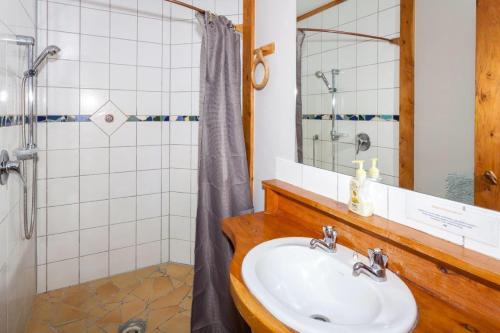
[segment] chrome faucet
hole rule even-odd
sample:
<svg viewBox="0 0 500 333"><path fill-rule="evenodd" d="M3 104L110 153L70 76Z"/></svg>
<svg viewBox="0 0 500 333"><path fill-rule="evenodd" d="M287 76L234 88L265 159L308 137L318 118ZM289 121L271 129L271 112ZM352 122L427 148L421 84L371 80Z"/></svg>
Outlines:
<svg viewBox="0 0 500 333"><path fill-rule="evenodd" d="M358 276L362 273L364 273L374 280L380 282L386 281L386 268L388 260L388 255L384 254L382 249L378 248L368 249L368 254L370 262L370 267L362 262L356 262L353 266L353 276Z"/></svg>
<svg viewBox="0 0 500 333"><path fill-rule="evenodd" d="M331 226L323 226L324 239L323 240L317 239L312 239L310 242L310 249L314 249L319 246L326 250L328 252L336 252L336 245L337 233L335 229Z"/></svg>

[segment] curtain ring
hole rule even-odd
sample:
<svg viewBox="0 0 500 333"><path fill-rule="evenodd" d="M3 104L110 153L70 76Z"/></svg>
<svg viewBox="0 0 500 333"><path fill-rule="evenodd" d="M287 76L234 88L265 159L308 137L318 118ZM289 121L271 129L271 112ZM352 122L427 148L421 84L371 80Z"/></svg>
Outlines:
<svg viewBox="0 0 500 333"><path fill-rule="evenodd" d="M263 51L259 48L256 52L253 62L253 67L251 73L251 78L253 87L257 90L261 90L267 85L269 78L269 66L263 55ZM257 83L255 80L255 71L257 67L260 63L264 68L264 76L261 82Z"/></svg>

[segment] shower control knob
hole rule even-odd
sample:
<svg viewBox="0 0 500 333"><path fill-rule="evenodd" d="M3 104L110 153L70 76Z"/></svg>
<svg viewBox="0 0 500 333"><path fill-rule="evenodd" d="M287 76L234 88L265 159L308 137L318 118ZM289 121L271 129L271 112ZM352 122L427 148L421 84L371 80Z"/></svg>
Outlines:
<svg viewBox="0 0 500 333"><path fill-rule="evenodd" d="M24 182L24 181L21 175L20 168L20 162L18 161L11 161L8 153L6 150L2 150L0 154L0 185L6 185L9 177L10 172L11 173L16 173L20 176L22 181Z"/></svg>
<svg viewBox="0 0 500 333"><path fill-rule="evenodd" d="M105 117L105 121L108 123L110 123L114 121L114 116L111 114L106 114Z"/></svg>

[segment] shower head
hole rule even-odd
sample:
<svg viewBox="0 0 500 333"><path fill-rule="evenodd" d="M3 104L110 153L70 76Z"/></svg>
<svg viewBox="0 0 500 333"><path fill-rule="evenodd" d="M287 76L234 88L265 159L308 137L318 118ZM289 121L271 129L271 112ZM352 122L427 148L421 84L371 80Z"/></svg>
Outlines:
<svg viewBox="0 0 500 333"><path fill-rule="evenodd" d="M330 90L330 93L333 89L331 85L326 77L322 71L317 71L315 74L317 78L321 78L328 89L329 92Z"/></svg>
<svg viewBox="0 0 500 333"><path fill-rule="evenodd" d="M51 46L46 47L35 60L33 66L33 70L37 71L40 66L43 62L48 56L53 56L62 50L58 47L53 45L49 45Z"/></svg>

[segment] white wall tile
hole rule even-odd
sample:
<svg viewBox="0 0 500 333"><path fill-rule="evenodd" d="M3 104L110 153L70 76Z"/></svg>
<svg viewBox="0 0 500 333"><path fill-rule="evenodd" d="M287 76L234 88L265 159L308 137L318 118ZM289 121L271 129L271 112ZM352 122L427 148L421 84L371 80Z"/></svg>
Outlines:
<svg viewBox="0 0 500 333"><path fill-rule="evenodd" d="M136 197L128 197L126 198L122 198L114 199L110 200L110 223L113 224L134 221L136 218Z"/></svg>
<svg viewBox="0 0 500 333"><path fill-rule="evenodd" d="M170 219L170 237L176 239L189 241L191 238L191 227L190 218L186 217L176 216L171 216Z"/></svg>
<svg viewBox="0 0 500 333"><path fill-rule="evenodd" d="M110 16L108 11L97 10L85 8L81 8L81 33L83 34L99 36L104 36L108 37L110 33Z"/></svg>
<svg viewBox="0 0 500 333"><path fill-rule="evenodd" d="M47 232L49 235L63 233L71 231L78 230L79 218L79 208L77 204L70 205L51 207L47 208Z"/></svg>
<svg viewBox="0 0 500 333"><path fill-rule="evenodd" d="M83 256L96 253L103 252L108 250L108 226L101 227L88 229L80 230L80 255Z"/></svg>
<svg viewBox="0 0 500 333"><path fill-rule="evenodd" d="M110 148L110 172L118 172L131 171L136 169L136 147L124 147L122 148Z"/></svg>
<svg viewBox="0 0 500 333"><path fill-rule="evenodd" d="M97 148L93 149L80 149L80 174L85 175L100 174L109 172L109 149L105 148Z"/></svg>
<svg viewBox="0 0 500 333"><path fill-rule="evenodd" d="M61 50L58 54L58 59L75 60L79 60L80 49L79 36L78 34L64 32L54 31L48 31L48 45L57 45Z"/></svg>
<svg viewBox="0 0 500 333"><path fill-rule="evenodd" d="M99 253L91 255L87 256L80 257L80 283L98 279L108 276L108 253Z"/></svg>
<svg viewBox="0 0 500 333"><path fill-rule="evenodd" d="M142 170L161 169L161 146L142 146L137 148L137 170Z"/></svg>
<svg viewBox="0 0 500 333"><path fill-rule="evenodd" d="M191 170L185 169L170 169L169 183L169 187L170 191L177 192L182 192L189 193L191 188L190 183L191 174Z"/></svg>
<svg viewBox="0 0 500 333"><path fill-rule="evenodd" d="M47 143L47 149L74 149L78 148L79 142L78 136L79 134L79 123L66 123L62 122L60 123L49 123L47 130L48 134Z"/></svg>
<svg viewBox="0 0 500 333"><path fill-rule="evenodd" d="M82 47L81 52L81 60L88 62L108 62L110 58L110 49L109 38L103 37L91 36L85 35L81 35L81 43Z"/></svg>
<svg viewBox="0 0 500 333"><path fill-rule="evenodd" d="M174 239L170 239L170 250L169 252L171 261L174 262L186 264L190 264L191 259L190 250L190 243L191 242Z"/></svg>
<svg viewBox="0 0 500 333"><path fill-rule="evenodd" d="M79 135L80 139L80 148L90 148L105 147L109 146L109 137L101 130L94 124L90 122L85 122L80 124L80 131Z"/></svg>
<svg viewBox="0 0 500 333"><path fill-rule="evenodd" d="M137 195L143 195L147 194L160 193L162 189L161 186L162 185L161 180L161 170L151 170L147 171L141 171L137 172Z"/></svg>
<svg viewBox="0 0 500 333"><path fill-rule="evenodd" d="M80 228L84 229L107 225L108 223L108 200L104 200L102 201L98 201L83 203L80 204Z"/></svg>
<svg viewBox="0 0 500 333"><path fill-rule="evenodd" d="M79 33L80 27L80 11L78 7L71 6L50 2L48 4L48 29L52 30L63 31L68 32Z"/></svg>
<svg viewBox="0 0 500 333"><path fill-rule="evenodd" d="M186 193L182 193L172 192L170 194L170 214L173 215L189 217L190 215L190 195Z"/></svg>
<svg viewBox="0 0 500 333"><path fill-rule="evenodd" d="M150 194L152 195L137 196L137 219L146 219L161 216L161 194Z"/></svg>
<svg viewBox="0 0 500 333"><path fill-rule="evenodd" d="M51 262L60 261L66 259L78 257L78 231L73 231L75 232L71 232L47 236L47 262Z"/></svg>
<svg viewBox="0 0 500 333"><path fill-rule="evenodd" d="M79 276L78 277L79 260L77 258L58 262L47 264L47 289L48 291L57 289L69 286L78 284Z"/></svg>
<svg viewBox="0 0 500 333"><path fill-rule="evenodd" d="M50 61L47 66L48 72L47 82L48 86L55 87L66 87L79 88L79 61L61 60L57 61Z"/></svg>
<svg viewBox="0 0 500 333"><path fill-rule="evenodd" d="M131 271L135 269L135 260L136 256L135 251L135 247L129 247L110 251L110 275L114 275L122 273Z"/></svg>
<svg viewBox="0 0 500 333"><path fill-rule="evenodd" d="M160 122L141 122L137 124L137 145L158 145L159 142L161 142L162 128Z"/></svg>
<svg viewBox="0 0 500 333"><path fill-rule="evenodd" d="M161 239L161 218L156 218L152 219L141 220L137 221L137 243L140 244L156 241Z"/></svg>
<svg viewBox="0 0 500 333"><path fill-rule="evenodd" d="M302 187L307 190L320 194L335 200L337 199L337 174L325 170L303 165L302 168Z"/></svg>
<svg viewBox="0 0 500 333"><path fill-rule="evenodd" d="M47 180L47 206L53 206L77 203L79 199L79 181L78 177L71 177L69 178L61 178L51 179Z"/></svg>
<svg viewBox="0 0 500 333"><path fill-rule="evenodd" d="M135 40L137 39L137 17L132 15L127 15L119 13L111 12L111 26L110 31L111 37L126 39Z"/></svg>
<svg viewBox="0 0 500 333"><path fill-rule="evenodd" d="M47 151L47 174L48 178L55 178L77 176L79 169L79 163L78 150L58 150L54 151Z"/></svg>
<svg viewBox="0 0 500 333"><path fill-rule="evenodd" d="M137 246L137 268L141 268L150 266L160 264L161 260L161 241L155 242L142 244Z"/></svg>
<svg viewBox="0 0 500 333"><path fill-rule="evenodd" d="M108 64L87 62L81 62L80 68L81 80L81 88L89 88L108 89L110 80L109 77L109 73L110 73Z"/></svg>
<svg viewBox="0 0 500 333"><path fill-rule="evenodd" d="M115 64L132 65L137 65L137 43L136 41L112 38L110 42L110 62Z"/></svg>
<svg viewBox="0 0 500 333"><path fill-rule="evenodd" d="M132 196L136 196L136 172L123 172L121 173L114 173L110 174L110 198L116 198Z"/></svg>
<svg viewBox="0 0 500 333"><path fill-rule="evenodd" d="M115 249L122 248L130 246L135 245L136 237L136 222L129 223L115 224L110 227L110 249Z"/></svg>
<svg viewBox="0 0 500 333"><path fill-rule="evenodd" d="M109 174L100 175L80 176L80 200L81 202L102 200L107 199L109 194Z"/></svg>
<svg viewBox="0 0 500 333"><path fill-rule="evenodd" d="M47 114L50 115L77 115L79 112L79 105L78 90L71 88L48 88L47 91Z"/></svg>

